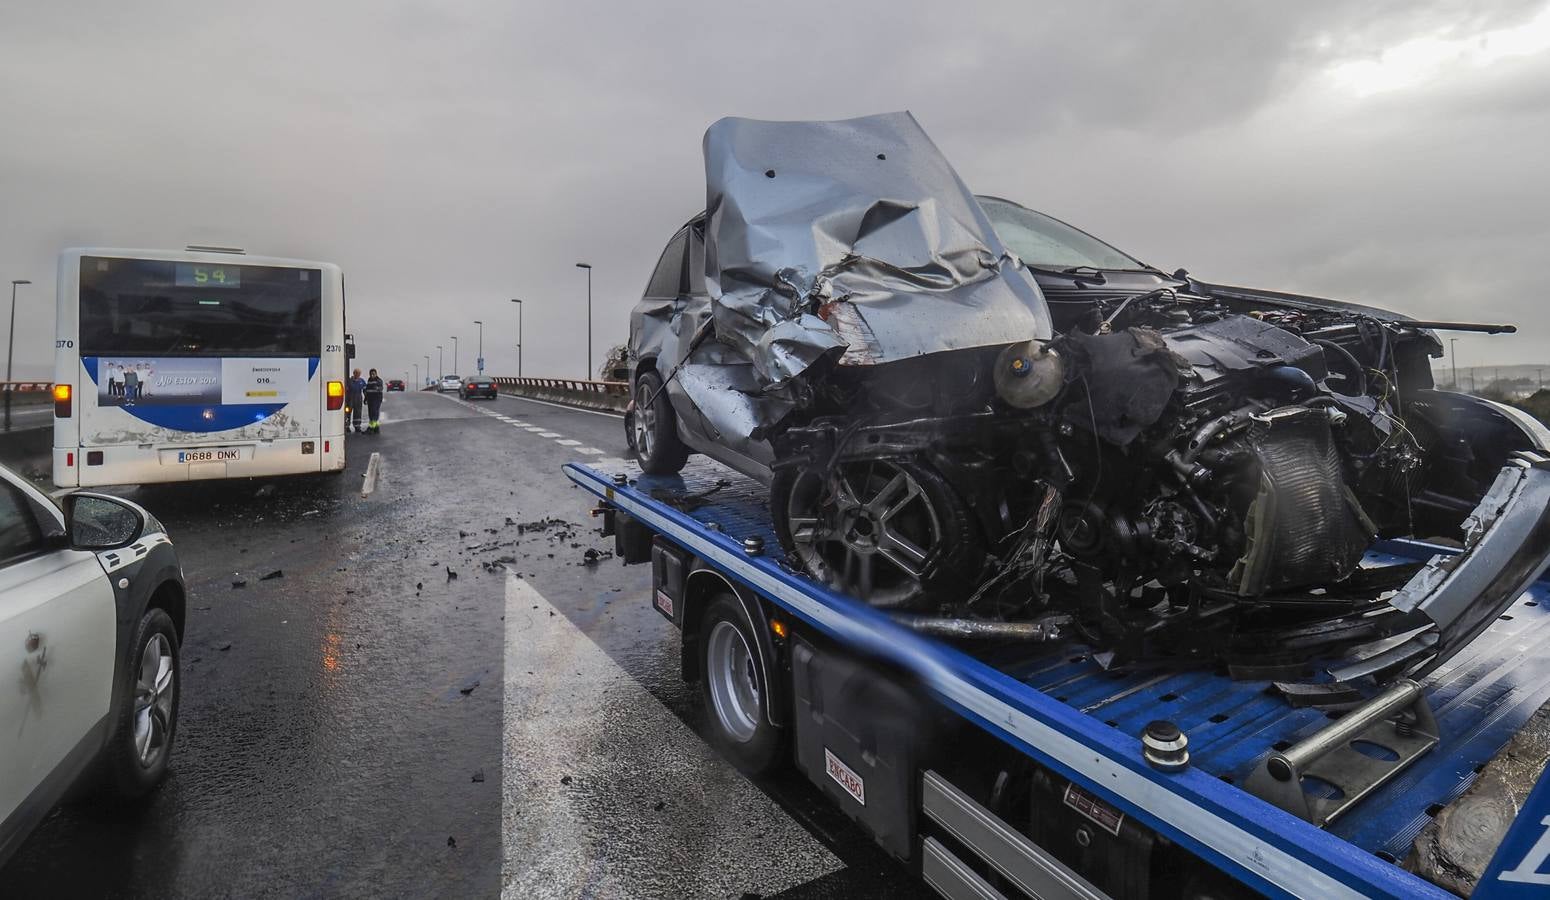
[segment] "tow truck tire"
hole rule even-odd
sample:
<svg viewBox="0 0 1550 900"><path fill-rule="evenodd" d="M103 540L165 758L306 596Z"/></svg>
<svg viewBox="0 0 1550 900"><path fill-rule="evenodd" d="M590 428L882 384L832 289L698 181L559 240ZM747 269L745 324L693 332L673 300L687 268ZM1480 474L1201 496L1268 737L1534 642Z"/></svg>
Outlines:
<svg viewBox="0 0 1550 900"><path fill-rule="evenodd" d="M675 414L661 378L653 371L646 371L637 381L635 391L635 409L633 415L634 445L641 468L646 474L661 475L677 474L686 464L690 451L678 435Z"/></svg>
<svg viewBox="0 0 1550 900"><path fill-rule="evenodd" d="M711 600L700 621L701 686L710 725L717 748L743 772L755 775L771 771L786 761L786 730L770 724L766 705L770 696L768 674L761 664L754 635L741 606L731 595L723 593Z"/></svg>
<svg viewBox="0 0 1550 900"><path fill-rule="evenodd" d="M146 794L160 782L166 773L176 732L181 678L179 644L174 624L166 612L152 607L141 618L135 630L118 709L114 711L113 731L101 759L104 787L110 796L120 800L134 800Z"/></svg>

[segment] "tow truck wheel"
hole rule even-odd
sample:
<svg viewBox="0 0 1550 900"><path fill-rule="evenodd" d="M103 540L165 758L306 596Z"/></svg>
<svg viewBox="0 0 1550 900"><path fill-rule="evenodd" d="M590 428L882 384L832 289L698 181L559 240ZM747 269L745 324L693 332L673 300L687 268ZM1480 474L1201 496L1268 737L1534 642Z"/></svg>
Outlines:
<svg viewBox="0 0 1550 900"><path fill-rule="evenodd" d="M654 372L648 371L640 376L636 383L633 419L634 437L633 444L642 470L647 474L666 475L678 473L686 464L690 451L677 434L675 414L660 377Z"/></svg>
<svg viewBox="0 0 1550 900"><path fill-rule="evenodd" d="M740 606L730 595L722 594L711 601L701 620L699 639L701 655L701 685L715 741L721 751L745 773L758 774L769 771L784 760L785 731L769 723L766 705L769 697L768 678L757 654L755 638Z"/></svg>

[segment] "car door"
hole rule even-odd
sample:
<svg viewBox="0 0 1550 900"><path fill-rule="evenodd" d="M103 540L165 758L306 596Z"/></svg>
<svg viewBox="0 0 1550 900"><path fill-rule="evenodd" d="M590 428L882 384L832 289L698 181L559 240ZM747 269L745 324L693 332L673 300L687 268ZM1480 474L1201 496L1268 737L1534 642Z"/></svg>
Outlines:
<svg viewBox="0 0 1550 900"><path fill-rule="evenodd" d="M63 543L64 525L58 510L40 494L13 481L0 470L0 824L0 852L47 811L99 749L107 728L115 657L116 632L114 592L95 554L68 549Z"/></svg>

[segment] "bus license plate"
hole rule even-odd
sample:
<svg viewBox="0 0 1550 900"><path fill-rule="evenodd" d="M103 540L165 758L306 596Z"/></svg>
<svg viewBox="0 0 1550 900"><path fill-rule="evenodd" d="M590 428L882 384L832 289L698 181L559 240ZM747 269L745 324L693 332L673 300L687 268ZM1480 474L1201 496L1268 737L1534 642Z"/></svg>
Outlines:
<svg viewBox="0 0 1550 900"><path fill-rule="evenodd" d="M245 459L248 448L234 447L230 448L198 448L182 450L161 450L161 460L162 464L181 465L189 465L220 462L235 462Z"/></svg>

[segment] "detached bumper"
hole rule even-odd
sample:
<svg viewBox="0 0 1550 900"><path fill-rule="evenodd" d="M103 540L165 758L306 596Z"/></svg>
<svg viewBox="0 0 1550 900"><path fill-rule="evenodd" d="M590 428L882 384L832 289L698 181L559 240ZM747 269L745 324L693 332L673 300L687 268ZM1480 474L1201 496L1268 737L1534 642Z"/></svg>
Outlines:
<svg viewBox="0 0 1550 900"><path fill-rule="evenodd" d="M1383 679L1400 673L1420 680L1485 631L1550 565L1550 431L1518 409L1470 398L1500 418L1506 420L1526 437L1531 448L1511 453L1481 501L1463 523L1463 552L1444 551L1435 556L1389 601L1391 606L1414 619L1422 628L1405 641L1373 655L1328 670L1335 683L1348 683L1367 676Z"/></svg>

